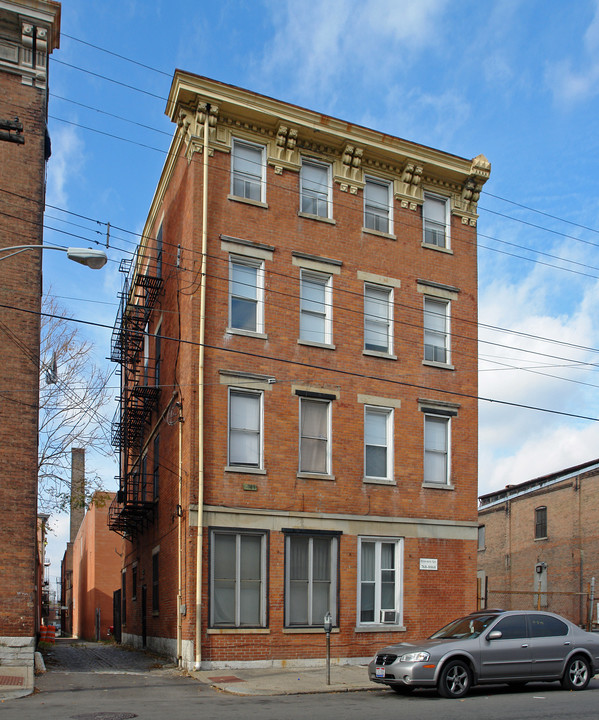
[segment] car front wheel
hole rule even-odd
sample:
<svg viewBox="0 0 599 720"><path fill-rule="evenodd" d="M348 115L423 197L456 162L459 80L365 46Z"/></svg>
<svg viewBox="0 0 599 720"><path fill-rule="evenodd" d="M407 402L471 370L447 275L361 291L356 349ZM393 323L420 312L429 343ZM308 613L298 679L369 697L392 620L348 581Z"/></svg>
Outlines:
<svg viewBox="0 0 599 720"><path fill-rule="evenodd" d="M463 697L469 690L472 685L472 673L466 662L461 660L455 660L447 663L443 668L440 675L437 688L440 695L446 698L451 698L455 699Z"/></svg>
<svg viewBox="0 0 599 720"><path fill-rule="evenodd" d="M581 656L577 656L570 659L567 663L562 681L562 688L569 690L584 690L588 685L591 678L590 665L586 658Z"/></svg>

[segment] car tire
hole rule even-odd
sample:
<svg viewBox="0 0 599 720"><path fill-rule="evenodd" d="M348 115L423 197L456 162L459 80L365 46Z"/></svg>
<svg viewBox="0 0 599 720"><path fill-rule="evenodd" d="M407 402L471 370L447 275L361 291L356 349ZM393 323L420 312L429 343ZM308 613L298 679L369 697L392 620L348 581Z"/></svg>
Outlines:
<svg viewBox="0 0 599 720"><path fill-rule="evenodd" d="M561 682L563 688L569 690L584 690L589 684L591 677L590 665L588 661L585 657L578 655L568 660Z"/></svg>
<svg viewBox="0 0 599 720"><path fill-rule="evenodd" d="M392 685L391 688L395 693L402 695L408 695L412 693L416 689L412 686L406 685Z"/></svg>
<svg viewBox="0 0 599 720"><path fill-rule="evenodd" d="M463 697L468 692L472 685L473 679L472 673L466 661L462 660L454 660L449 662L442 668L437 685L438 692L442 697L456 699Z"/></svg>

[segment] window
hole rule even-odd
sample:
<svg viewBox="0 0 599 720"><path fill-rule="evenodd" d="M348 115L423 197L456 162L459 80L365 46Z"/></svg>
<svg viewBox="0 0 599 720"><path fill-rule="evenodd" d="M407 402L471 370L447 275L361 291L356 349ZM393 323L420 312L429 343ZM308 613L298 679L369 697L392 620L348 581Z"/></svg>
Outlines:
<svg viewBox="0 0 599 720"><path fill-rule="evenodd" d="M286 535L286 574L285 621L286 626L311 626L322 627L324 617L327 612L331 613L333 624L337 625L337 585L338 539L336 535L292 533Z"/></svg>
<svg viewBox="0 0 599 720"><path fill-rule="evenodd" d="M265 197L265 181L264 172L265 168L264 155L264 147L234 139L232 146L232 170L231 191L232 195L242 198L263 202Z"/></svg>
<svg viewBox="0 0 599 720"><path fill-rule="evenodd" d="M359 624L399 623L401 619L401 563L402 541L397 539L383 538L359 538L359 581L358 612Z"/></svg>
<svg viewBox="0 0 599 720"><path fill-rule="evenodd" d="M393 342L392 307L392 290L381 286L366 284L364 292L364 346L366 350L391 354Z"/></svg>
<svg viewBox="0 0 599 720"><path fill-rule="evenodd" d="M330 166L315 161L303 159L302 163L300 177L301 197L301 212L325 218L331 218L331 195Z"/></svg>
<svg viewBox="0 0 599 720"><path fill-rule="evenodd" d="M424 442L424 483L449 484L449 459L450 433L449 418L435 415L425 415Z"/></svg>
<svg viewBox="0 0 599 720"><path fill-rule="evenodd" d="M366 177L366 183L364 189L364 226L369 229L385 233L391 233L392 214L391 211L392 207L391 188L390 183L382 180L370 177Z"/></svg>
<svg viewBox="0 0 599 720"><path fill-rule="evenodd" d="M478 528L478 542L477 549L480 550L484 550L486 546L485 543L485 526L481 524Z"/></svg>
<svg viewBox="0 0 599 720"><path fill-rule="evenodd" d="M530 633L531 637L556 637L568 635L568 626L563 622L557 618L549 615L535 614L529 615Z"/></svg>
<svg viewBox="0 0 599 720"><path fill-rule="evenodd" d="M330 440L331 430L330 425L331 401L301 397L300 402L300 451L299 468L300 472L323 474L330 474Z"/></svg>
<svg viewBox="0 0 599 720"><path fill-rule="evenodd" d="M364 458L365 466L364 473L366 477L391 480L393 475L393 447L392 443L393 433L393 414L392 409L367 406L365 410L364 423Z"/></svg>
<svg viewBox="0 0 599 720"><path fill-rule="evenodd" d="M152 496L154 500L157 500L159 496L159 471L160 467L159 446L159 440L160 436L157 434L154 439L153 444L153 464L152 487Z"/></svg>
<svg viewBox="0 0 599 720"><path fill-rule="evenodd" d="M499 621L492 629L494 631L499 631L503 634L501 639L519 639L526 638L528 635L526 624L526 617L523 615L515 615L511 616L507 616Z"/></svg>
<svg viewBox="0 0 599 720"><path fill-rule="evenodd" d="M152 557L152 613L159 613L159 551L154 551Z"/></svg>
<svg viewBox="0 0 599 720"><path fill-rule="evenodd" d="M437 196L425 194L424 199L423 212L424 244L444 248L449 248L449 232L448 203L447 199Z"/></svg>
<svg viewBox="0 0 599 720"><path fill-rule="evenodd" d="M156 242L156 277L161 278L162 276L163 254L163 234L162 223L157 233Z"/></svg>
<svg viewBox="0 0 599 720"><path fill-rule="evenodd" d="M449 363L449 302L447 301L424 297L424 357L425 361L447 364Z"/></svg>
<svg viewBox="0 0 599 720"><path fill-rule="evenodd" d="M535 509L535 539L543 539L547 538L547 508L544 506Z"/></svg>
<svg viewBox="0 0 599 720"><path fill-rule="evenodd" d="M211 604L210 609L212 626L245 627L262 627L266 625L266 534L262 532L240 532L213 530L211 536Z"/></svg>
<svg viewBox="0 0 599 720"><path fill-rule="evenodd" d="M256 468L262 468L262 392L250 391L231 388L229 392L229 429L228 452L228 465L232 467L238 466Z"/></svg>
<svg viewBox="0 0 599 720"><path fill-rule="evenodd" d="M126 595L126 570L122 570L121 589L121 597L122 601L121 605L121 620L123 625L127 624L126 623L126 612L127 608Z"/></svg>
<svg viewBox="0 0 599 720"><path fill-rule="evenodd" d="M263 263L235 257L231 257L229 268L229 309L230 327L239 330L257 333L263 332L263 294L264 276Z"/></svg>
<svg viewBox="0 0 599 720"><path fill-rule="evenodd" d="M300 340L325 344L331 344L332 340L332 276L308 272L302 270L300 278Z"/></svg>
<svg viewBox="0 0 599 720"><path fill-rule="evenodd" d="M132 565L132 600L135 601L137 596L137 564Z"/></svg>
<svg viewBox="0 0 599 720"><path fill-rule="evenodd" d="M154 375L155 387L159 388L160 386L161 353L161 325L159 325L155 333L155 360Z"/></svg>
<svg viewBox="0 0 599 720"><path fill-rule="evenodd" d="M136 501L146 502L147 496L147 486L148 466L148 462L147 453L143 455L141 460L140 479L140 491L138 495L136 495Z"/></svg>

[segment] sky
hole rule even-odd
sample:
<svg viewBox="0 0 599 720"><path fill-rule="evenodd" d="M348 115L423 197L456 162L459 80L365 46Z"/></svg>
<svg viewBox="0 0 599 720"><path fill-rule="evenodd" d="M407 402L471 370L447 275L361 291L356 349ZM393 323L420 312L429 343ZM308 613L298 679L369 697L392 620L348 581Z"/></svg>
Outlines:
<svg viewBox="0 0 599 720"><path fill-rule="evenodd" d="M131 256L148 211L174 128L163 112L175 68L193 72L467 158L485 154L493 169L479 201L479 494L599 458L599 318L595 310L599 299L599 132L599 0L461 0L314 0L303 4L286 0L151 0L63 0L61 42L50 62L49 128L53 146L48 172L45 243L105 247L110 263L99 273L66 263L62 253L44 253L44 285L75 319L96 325L80 324L82 335L95 343L98 364L110 355L110 340L122 277L118 264ZM54 516L48 552L52 578L58 575L68 533L68 518ZM117 463L88 453L88 467L100 471L108 489L116 489ZM107 433L115 407L108 412Z"/></svg>

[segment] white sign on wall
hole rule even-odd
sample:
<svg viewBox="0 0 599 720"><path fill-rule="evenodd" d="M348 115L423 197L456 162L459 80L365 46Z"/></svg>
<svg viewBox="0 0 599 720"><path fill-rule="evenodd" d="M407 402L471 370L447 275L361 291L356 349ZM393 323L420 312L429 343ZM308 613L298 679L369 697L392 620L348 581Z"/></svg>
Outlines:
<svg viewBox="0 0 599 720"><path fill-rule="evenodd" d="M420 570L431 570L435 571L438 570L438 559L434 558L420 558Z"/></svg>

